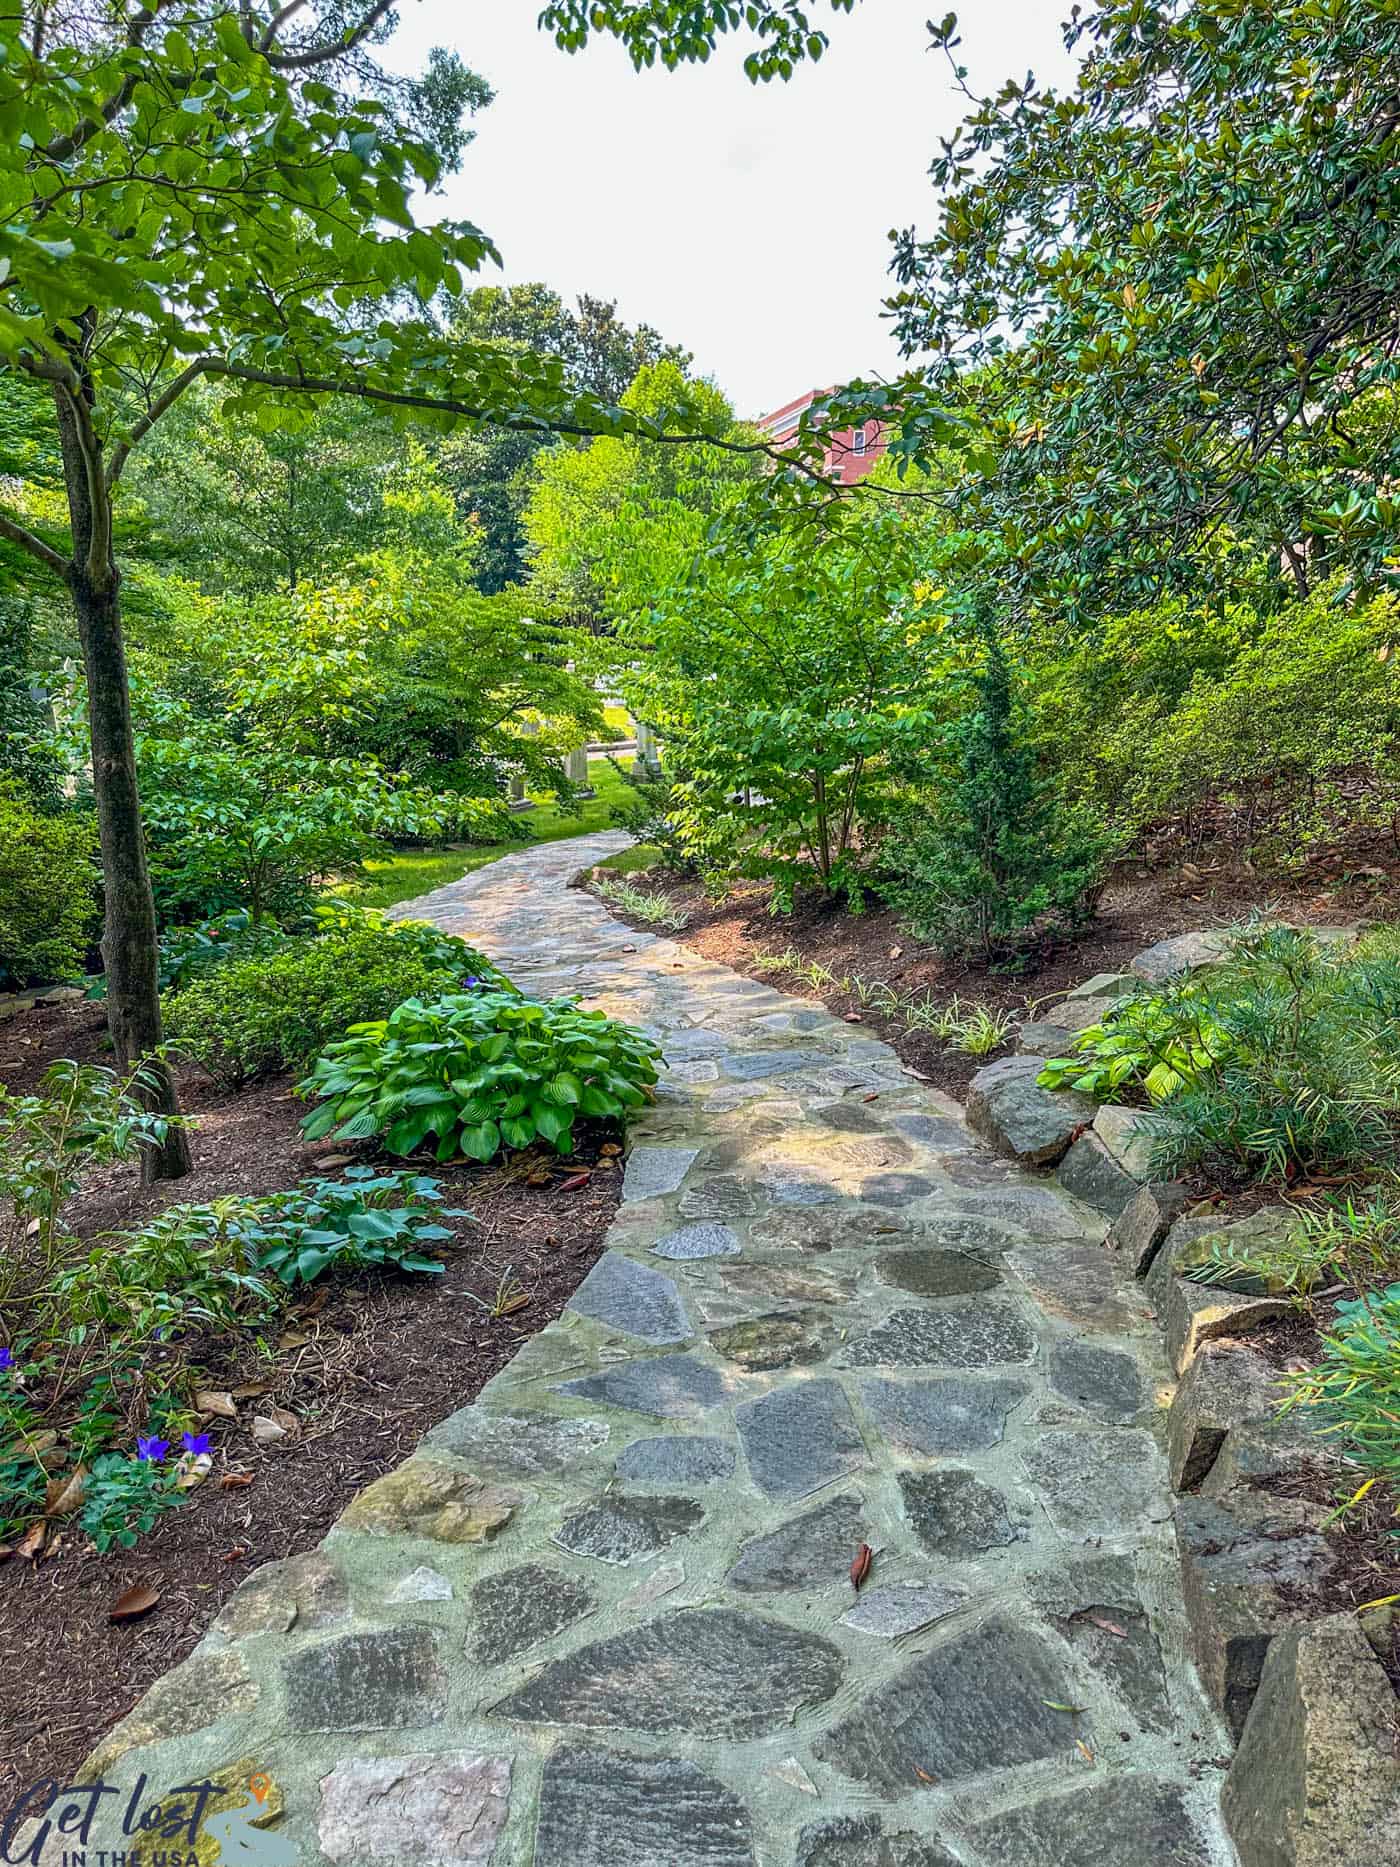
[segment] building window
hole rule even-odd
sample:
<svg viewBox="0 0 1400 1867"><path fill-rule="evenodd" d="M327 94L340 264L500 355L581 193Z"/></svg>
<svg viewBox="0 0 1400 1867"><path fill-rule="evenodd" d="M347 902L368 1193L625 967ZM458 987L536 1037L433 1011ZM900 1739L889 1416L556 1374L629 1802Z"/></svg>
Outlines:
<svg viewBox="0 0 1400 1867"><path fill-rule="evenodd" d="M863 425L854 431L853 444L853 453L857 456L864 456L866 452L867 436L866 427Z"/></svg>

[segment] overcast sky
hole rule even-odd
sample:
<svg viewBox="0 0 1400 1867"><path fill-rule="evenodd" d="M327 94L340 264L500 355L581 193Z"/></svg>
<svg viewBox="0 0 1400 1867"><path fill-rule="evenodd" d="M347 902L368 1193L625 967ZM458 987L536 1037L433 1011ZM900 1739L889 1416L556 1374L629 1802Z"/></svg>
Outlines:
<svg viewBox="0 0 1400 1867"><path fill-rule="evenodd" d="M753 86L743 75L737 41L724 46L706 67L635 74L617 43L597 40L585 53L567 57L535 26L541 0L494 0L483 8L451 0L405 0L392 62L415 68L433 43L451 46L495 87L496 101L477 121L477 138L448 187L446 212L472 219L495 239L506 265L483 276L504 283L540 278L571 299L580 290L615 299L628 322L648 322L695 353L697 370L713 375L744 416L756 416L813 387L898 368L896 349L882 321L891 227L930 221L933 196L926 170L938 140L964 113L943 57L927 51L926 19L943 11L942 0L860 0L853 15L827 18L832 47L818 65L800 67L790 83ZM978 0L963 7L963 58L975 89L989 92L1012 74L1065 77L1070 68L1059 34L1063 0Z"/></svg>

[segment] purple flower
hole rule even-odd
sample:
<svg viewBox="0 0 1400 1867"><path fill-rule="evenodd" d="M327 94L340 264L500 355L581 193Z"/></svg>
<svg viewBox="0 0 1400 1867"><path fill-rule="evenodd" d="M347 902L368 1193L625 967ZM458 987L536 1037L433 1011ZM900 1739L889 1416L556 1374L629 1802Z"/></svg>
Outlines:
<svg viewBox="0 0 1400 1867"><path fill-rule="evenodd" d="M169 1441L153 1436L138 1436L137 1447L138 1460L159 1462L169 1450Z"/></svg>
<svg viewBox="0 0 1400 1867"><path fill-rule="evenodd" d="M0 1345L0 1370L5 1370L11 1368L15 1365L11 1350L6 1346Z"/></svg>
<svg viewBox="0 0 1400 1867"><path fill-rule="evenodd" d="M210 1450L210 1436L206 1433L193 1433L186 1431L181 1435L181 1444L185 1451L194 1455L208 1454Z"/></svg>
<svg viewBox="0 0 1400 1867"><path fill-rule="evenodd" d="M465 984L468 988L476 986L482 982L476 976L466 977Z"/></svg>

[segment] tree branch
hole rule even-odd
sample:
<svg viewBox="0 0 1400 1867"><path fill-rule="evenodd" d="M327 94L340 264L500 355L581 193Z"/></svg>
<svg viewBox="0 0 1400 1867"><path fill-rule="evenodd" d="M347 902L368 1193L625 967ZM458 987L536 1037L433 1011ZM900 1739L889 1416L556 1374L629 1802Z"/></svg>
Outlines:
<svg viewBox="0 0 1400 1867"><path fill-rule="evenodd" d="M339 40L292 53L277 53L269 48L266 35L260 48L274 69L283 71L309 68L354 51L391 10L396 0L375 0L358 26ZM296 10L296 6L286 6L273 26Z"/></svg>
<svg viewBox="0 0 1400 1867"><path fill-rule="evenodd" d="M0 511L0 536L21 548L64 581L68 581L71 567L68 561L59 553L17 521Z"/></svg>
<svg viewBox="0 0 1400 1867"><path fill-rule="evenodd" d="M106 471L106 482L109 492L118 481L132 450L185 392L206 370L206 360L197 359L176 376L140 419L134 423L130 432L113 450Z"/></svg>

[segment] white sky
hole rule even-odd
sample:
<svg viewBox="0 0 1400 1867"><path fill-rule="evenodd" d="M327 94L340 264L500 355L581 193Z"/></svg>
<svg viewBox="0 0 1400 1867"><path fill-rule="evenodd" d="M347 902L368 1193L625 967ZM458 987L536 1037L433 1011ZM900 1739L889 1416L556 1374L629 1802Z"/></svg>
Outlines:
<svg viewBox="0 0 1400 1867"><path fill-rule="evenodd" d="M815 386L898 369L897 352L881 318L891 227L931 221L933 194L926 170L938 140L965 113L944 58L927 51L926 19L946 11L945 0L860 0L852 16L825 15L832 46L820 64L800 67L789 84L751 85L742 72L740 42L731 40L703 67L635 73L619 45L603 39L570 58L535 26L541 0L493 0L481 8L455 0L405 2L390 57L405 70L419 66L433 43L449 45L494 86L497 101L477 119L477 138L447 190L443 212L473 220L495 239L506 266L482 274L483 283L541 279L571 300L580 290L615 299L628 322L647 322L694 352L697 370L713 375L744 416L756 416ZM979 95L1032 67L1040 77L1063 79L1071 69L1058 30L1069 0L964 0L960 56Z"/></svg>

